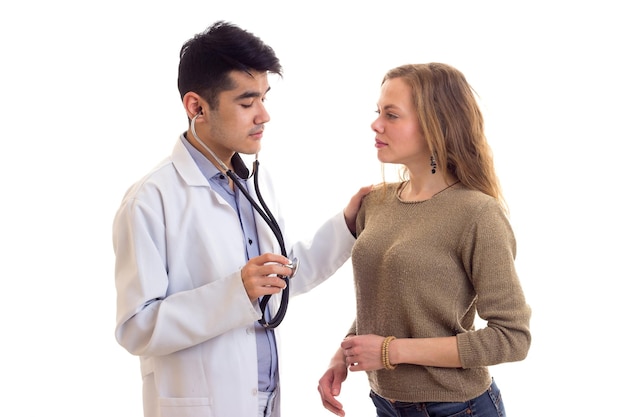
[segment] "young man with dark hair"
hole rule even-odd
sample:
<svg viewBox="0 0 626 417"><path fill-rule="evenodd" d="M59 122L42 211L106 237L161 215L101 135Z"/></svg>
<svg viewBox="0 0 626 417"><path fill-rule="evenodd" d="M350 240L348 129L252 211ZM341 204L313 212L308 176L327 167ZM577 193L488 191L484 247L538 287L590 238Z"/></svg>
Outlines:
<svg viewBox="0 0 626 417"><path fill-rule="evenodd" d="M362 198L370 189L365 187L358 191L343 210L323 224L310 241L293 243L280 236L284 226L270 180L263 169L256 173L264 202L255 197L254 185L240 154L253 155L259 152L265 124L270 120L263 102L269 90L268 73L281 74L282 68L273 50L254 35L228 22L217 22L185 43L181 49L178 84L183 105L189 119L188 130L177 139L172 154L128 190L114 219L113 240L116 259L115 278L117 297L116 339L129 352L140 357L143 386L144 411L145 417L190 416L280 416L276 329L266 324L278 313L283 291L289 282L288 296L306 292L330 277L349 258L354 241L356 215ZM255 212L255 205L265 205L277 218L266 224L263 216ZM290 278L295 272L295 259L300 259L297 277ZM267 308L258 301L268 299Z"/></svg>

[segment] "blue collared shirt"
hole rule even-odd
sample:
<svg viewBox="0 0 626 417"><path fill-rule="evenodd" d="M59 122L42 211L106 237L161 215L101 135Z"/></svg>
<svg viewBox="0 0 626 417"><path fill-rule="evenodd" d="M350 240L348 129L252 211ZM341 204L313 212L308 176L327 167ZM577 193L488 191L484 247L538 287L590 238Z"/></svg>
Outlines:
<svg viewBox="0 0 626 417"><path fill-rule="evenodd" d="M246 251L248 260L260 255L253 207L237 187L230 189L228 177L217 169L204 155L191 145L184 135L181 135L181 140L200 170L207 179L214 190L231 205L238 214L244 238L242 244ZM255 328L257 351L257 357L259 374L258 379L258 390L263 391L273 391L276 386L277 360L277 351L274 330L265 328L255 321ZM247 187L246 181L242 181L243 186Z"/></svg>

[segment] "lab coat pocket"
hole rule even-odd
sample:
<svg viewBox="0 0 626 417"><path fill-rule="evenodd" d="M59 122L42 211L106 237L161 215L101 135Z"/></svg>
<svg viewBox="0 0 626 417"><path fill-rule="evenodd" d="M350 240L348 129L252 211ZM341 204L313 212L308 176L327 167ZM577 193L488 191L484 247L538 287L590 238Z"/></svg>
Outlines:
<svg viewBox="0 0 626 417"><path fill-rule="evenodd" d="M161 397L159 401L161 417L209 417L213 416L213 412L211 408L211 403L208 397L185 398Z"/></svg>

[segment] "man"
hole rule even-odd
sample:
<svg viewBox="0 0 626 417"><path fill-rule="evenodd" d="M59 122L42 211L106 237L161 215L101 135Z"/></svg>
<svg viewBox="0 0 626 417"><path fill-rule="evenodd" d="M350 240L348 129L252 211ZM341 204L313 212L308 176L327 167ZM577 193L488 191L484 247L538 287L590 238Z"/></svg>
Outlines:
<svg viewBox="0 0 626 417"><path fill-rule="evenodd" d="M279 240L243 194L247 190L256 203L260 203L240 155L259 153L264 126L270 119L263 102L269 89L268 73L281 74L282 68L273 50L254 35L228 22L217 22L185 43L181 49L178 83L183 105L190 121L189 128L177 141L172 154L128 190L115 217L113 231L113 241L116 258L117 319L115 335L119 343L131 353L140 357L145 416L216 416L221 417L280 416L278 358L275 329L261 325L276 316L287 278L294 274L293 260L300 259L297 276L290 280L290 295L308 291L329 277L349 258L354 240L356 214L362 198L370 189L365 187L357 192L343 211L323 224L311 241L292 244L285 238L283 257ZM268 176L260 170L258 182L266 204L276 217L280 231L283 225ZM259 299L271 295L266 311L261 311ZM241 182L243 190L239 189L235 181Z"/></svg>

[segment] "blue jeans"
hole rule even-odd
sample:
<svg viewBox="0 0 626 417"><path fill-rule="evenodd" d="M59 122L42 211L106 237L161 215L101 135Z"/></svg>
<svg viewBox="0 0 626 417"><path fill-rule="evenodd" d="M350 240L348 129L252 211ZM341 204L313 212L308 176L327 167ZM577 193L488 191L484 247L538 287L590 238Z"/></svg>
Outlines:
<svg viewBox="0 0 626 417"><path fill-rule="evenodd" d="M506 413L504 407L501 396L500 391L493 380L491 386L481 395L475 398L465 402L434 402L416 403L395 401L393 402L383 398L371 391L370 396L377 410L377 417L486 417L506 417Z"/></svg>

